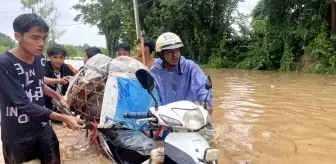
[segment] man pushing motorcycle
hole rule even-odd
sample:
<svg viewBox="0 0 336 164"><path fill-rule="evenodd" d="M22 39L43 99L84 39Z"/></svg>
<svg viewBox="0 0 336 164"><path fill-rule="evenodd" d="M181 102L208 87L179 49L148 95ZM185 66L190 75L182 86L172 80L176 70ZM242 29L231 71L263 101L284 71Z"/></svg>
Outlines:
<svg viewBox="0 0 336 164"><path fill-rule="evenodd" d="M153 65L150 70L150 71L154 76L157 86L161 103L163 105L182 100L188 100L194 102L196 101L200 103L204 102L206 99L208 106L208 110L211 116L212 114L212 93L207 90L205 86L207 79L204 73L196 63L181 56L181 49L184 45L179 36L171 32L166 32L159 36L156 42L156 51L160 58L155 60Z"/></svg>

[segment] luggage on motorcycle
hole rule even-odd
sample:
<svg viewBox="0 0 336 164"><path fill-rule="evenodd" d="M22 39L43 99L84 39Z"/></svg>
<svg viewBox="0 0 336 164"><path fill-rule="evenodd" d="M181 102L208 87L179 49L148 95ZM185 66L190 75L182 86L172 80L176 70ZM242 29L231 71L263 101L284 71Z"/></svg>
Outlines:
<svg viewBox="0 0 336 164"><path fill-rule="evenodd" d="M137 152L142 155L150 155L150 153L153 149L157 148L155 142L150 138L140 131L129 130L125 129L119 129L114 131L117 135L116 134L117 137L113 139L110 140L110 141L114 146L125 149L133 150Z"/></svg>
<svg viewBox="0 0 336 164"><path fill-rule="evenodd" d="M95 117L99 120L101 108L102 101L104 93L105 86L109 70L109 64L112 58L102 54L97 54L88 60L84 68L79 71L75 76L73 80L71 80L65 97L67 99L71 109L75 111L79 114L83 116L88 116Z"/></svg>
<svg viewBox="0 0 336 164"><path fill-rule="evenodd" d="M84 68L79 71L69 85L68 90L65 96L72 110L85 117L89 117L90 118L95 117L98 122L98 128L103 128L107 129L112 127L116 123L122 123L122 128L125 128L135 130L139 130L143 128L145 123L138 125L135 119L127 119L123 118L123 113L132 112L147 112L150 107L154 106L154 102L151 97L138 81L135 76L135 72L139 69L148 69L144 64L133 58L125 56L123 56L113 59L105 55L97 54L88 60ZM154 89L153 94L158 97L157 89Z"/></svg>
<svg viewBox="0 0 336 164"><path fill-rule="evenodd" d="M110 71L107 80L103 98L100 120L98 127L101 128L110 128L116 123L122 123L122 128L130 129L135 130L142 130L143 126L148 123L145 122L140 125L136 124L136 119L123 118L123 113L134 112L147 112L149 108L154 106L154 101L145 89L143 89L141 85L137 79L136 80L135 72L140 69L144 69L149 70L146 66L140 62L132 58L126 56L122 56L113 60L109 63ZM154 96L158 98L158 93L155 88L153 91Z"/></svg>

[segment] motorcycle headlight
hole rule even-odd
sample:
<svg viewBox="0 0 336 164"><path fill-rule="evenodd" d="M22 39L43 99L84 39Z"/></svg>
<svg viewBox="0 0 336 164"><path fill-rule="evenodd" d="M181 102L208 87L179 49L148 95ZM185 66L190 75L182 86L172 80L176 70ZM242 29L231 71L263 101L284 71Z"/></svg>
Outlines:
<svg viewBox="0 0 336 164"><path fill-rule="evenodd" d="M204 119L202 113L198 107L197 109L193 110L189 110L186 112L185 113L183 117L183 120L187 129L194 130L198 130L204 126L205 126Z"/></svg>
<svg viewBox="0 0 336 164"><path fill-rule="evenodd" d="M170 117L166 116L159 114L161 115L159 115L164 122L168 125L171 126L183 126L181 122L177 120Z"/></svg>

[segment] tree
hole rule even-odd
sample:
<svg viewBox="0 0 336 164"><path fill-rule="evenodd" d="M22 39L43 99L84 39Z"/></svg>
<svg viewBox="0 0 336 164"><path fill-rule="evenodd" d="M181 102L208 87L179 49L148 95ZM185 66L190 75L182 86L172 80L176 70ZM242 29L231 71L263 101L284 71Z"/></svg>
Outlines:
<svg viewBox="0 0 336 164"><path fill-rule="evenodd" d="M79 45L78 47L82 53L83 52L88 48L91 47L89 45L85 43L83 46Z"/></svg>
<svg viewBox="0 0 336 164"><path fill-rule="evenodd" d="M0 54L1 54L6 51L10 49L10 48L3 45L0 45Z"/></svg>
<svg viewBox="0 0 336 164"><path fill-rule="evenodd" d="M150 36L157 37L164 32L169 31L176 33L181 37L185 45L185 47L182 54L187 57L204 64L209 62L209 57L213 55L217 56L216 59L234 60L236 54L226 54L224 49L228 48L226 42L228 40L234 40L235 35L234 30L231 26L234 22L235 24L233 13L235 13L240 0L202 0L198 1L190 0L181 1L175 0L156 0L145 19L145 29Z"/></svg>
<svg viewBox="0 0 336 164"><path fill-rule="evenodd" d="M209 62L210 56L214 56L212 60L225 60L225 64L220 64L221 66L234 66L241 49L247 44L243 40L249 36L249 28L240 22L236 22L234 14L236 11L238 3L243 0L201 0L197 1L191 0L182 1L174 0L157 0L153 1L143 0L139 0L139 16L141 29L145 31L145 35L154 39L164 32L170 31L179 35L182 39L185 45L182 54L188 58L195 60L196 62L204 64ZM115 44L119 41L125 41L134 46L136 38L133 8L132 1L112 0L102 0L90 1L84 0L73 7L81 13L74 19L88 24L95 25L100 29L100 34L104 35L106 39L109 55L114 54ZM235 23L241 26L241 35L239 37L231 25Z"/></svg>
<svg viewBox="0 0 336 164"><path fill-rule="evenodd" d="M107 49L105 48L101 48L101 50L102 54L107 55Z"/></svg>
<svg viewBox="0 0 336 164"><path fill-rule="evenodd" d="M57 21L59 17L59 15L57 12L57 8L55 7L54 0L21 0L21 5L22 3L23 7L32 11L32 13L35 13L45 20L49 26L49 34L48 41L56 42L57 39L64 34L64 31L60 31L56 29Z"/></svg>
<svg viewBox="0 0 336 164"><path fill-rule="evenodd" d="M80 50L80 49L72 45L64 45L64 47L66 50L68 57L76 57L83 56L83 54Z"/></svg>
<svg viewBox="0 0 336 164"><path fill-rule="evenodd" d="M113 57L115 53L115 48L123 31L121 18L122 16L121 8L122 0L102 0L92 1L89 3L85 0L84 0L72 7L81 12L73 19L76 21L82 21L87 24L96 25L99 30L99 34L103 35L105 36L108 54L106 55Z"/></svg>
<svg viewBox="0 0 336 164"><path fill-rule="evenodd" d="M242 68L249 68L254 67L260 69L269 69L292 70L297 69L300 58L303 55L307 52L312 55L312 70L319 72L336 72L335 63L335 56L334 54L336 41L335 38L331 37L331 23L329 13L331 1L327 0L324 1L294 0L296 1L288 0L278 1L274 0L261 0L254 9L252 13L253 18L252 25L253 29L252 40L253 40L249 47L249 57L241 64Z"/></svg>
<svg viewBox="0 0 336 164"><path fill-rule="evenodd" d="M10 49L15 47L16 43L7 35L0 32L0 45L6 46L6 47L10 48Z"/></svg>

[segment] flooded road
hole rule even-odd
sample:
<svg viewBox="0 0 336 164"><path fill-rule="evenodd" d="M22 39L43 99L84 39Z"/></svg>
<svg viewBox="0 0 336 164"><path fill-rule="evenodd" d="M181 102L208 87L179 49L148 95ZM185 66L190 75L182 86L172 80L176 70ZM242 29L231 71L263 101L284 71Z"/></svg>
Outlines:
<svg viewBox="0 0 336 164"><path fill-rule="evenodd" d="M212 77L213 85L213 95L214 113L212 118L216 131L216 140L212 145L220 149L220 159L219 163L259 164L278 163L311 163L332 164L336 163L336 76L320 75L312 75L292 73L269 72L238 70L224 69L226 70L205 70L207 74ZM54 126L60 141L63 163L72 164L88 163L92 164L107 163L112 163L103 157L99 158L96 150L85 136L85 130L81 131L73 131L61 126ZM71 63L77 68L82 64L76 61Z"/></svg>
<svg viewBox="0 0 336 164"><path fill-rule="evenodd" d="M222 151L224 157L220 163L316 163L336 163L336 103L335 99L336 83L336 77L324 75L308 75L291 73L265 72L238 70L207 70L208 74L213 77L214 89L214 100L215 108L213 121L217 126L222 127L217 129L217 145Z"/></svg>

